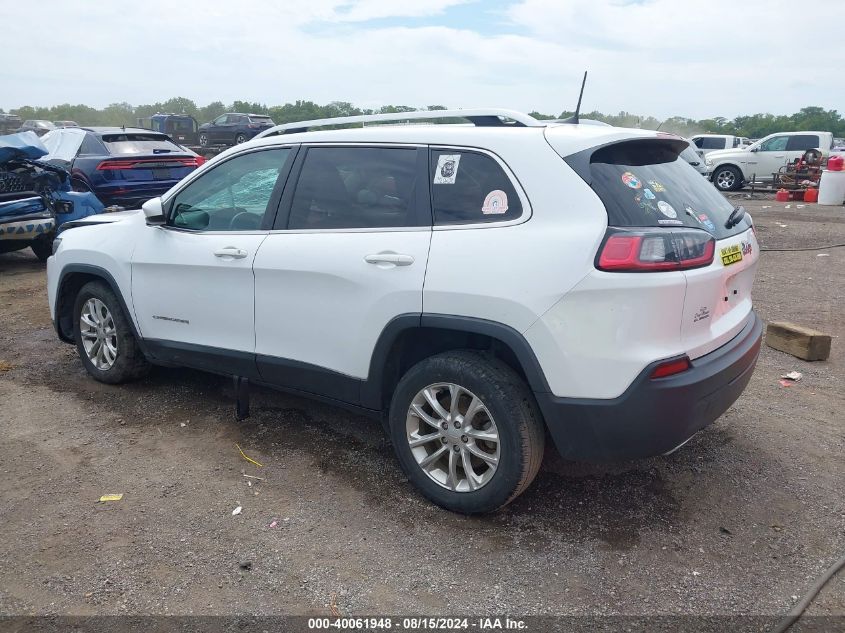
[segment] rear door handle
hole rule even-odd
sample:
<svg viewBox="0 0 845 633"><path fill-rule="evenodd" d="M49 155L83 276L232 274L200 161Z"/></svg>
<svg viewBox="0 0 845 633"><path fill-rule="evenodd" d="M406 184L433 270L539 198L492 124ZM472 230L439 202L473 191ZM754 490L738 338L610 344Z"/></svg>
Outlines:
<svg viewBox="0 0 845 633"><path fill-rule="evenodd" d="M364 259L367 263L374 264L392 264L398 266L406 266L411 265L415 261L413 256L405 254L401 254L390 252L384 252L382 253L366 255Z"/></svg>
<svg viewBox="0 0 845 633"><path fill-rule="evenodd" d="M235 247L224 247L214 251L214 256L221 258L225 258L240 259L245 258L248 254L246 250Z"/></svg>

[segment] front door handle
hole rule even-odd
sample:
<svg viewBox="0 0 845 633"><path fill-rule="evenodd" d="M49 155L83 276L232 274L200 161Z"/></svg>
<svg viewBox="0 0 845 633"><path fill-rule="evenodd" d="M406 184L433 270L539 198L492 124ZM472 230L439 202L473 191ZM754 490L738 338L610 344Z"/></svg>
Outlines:
<svg viewBox="0 0 845 633"><path fill-rule="evenodd" d="M411 265L415 261L413 256L405 254L401 254L390 252L382 252L382 253L366 255L364 259L367 263L374 264L392 264L396 266L406 266Z"/></svg>
<svg viewBox="0 0 845 633"><path fill-rule="evenodd" d="M245 258L248 254L246 250L231 246L218 249L213 253L215 257L224 258L241 259Z"/></svg>

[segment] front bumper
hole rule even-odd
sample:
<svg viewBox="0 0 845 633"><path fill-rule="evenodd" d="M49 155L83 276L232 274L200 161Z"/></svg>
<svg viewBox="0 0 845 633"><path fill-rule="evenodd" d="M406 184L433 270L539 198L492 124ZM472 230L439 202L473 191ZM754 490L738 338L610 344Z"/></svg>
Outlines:
<svg viewBox="0 0 845 633"><path fill-rule="evenodd" d="M534 393L551 435L561 455L569 460L606 461L642 458L666 453L682 444L698 431L716 420L736 401L750 380L759 354L763 324L754 312L740 334L720 348L692 361L692 367L683 373L659 379L648 378L657 362L645 368L621 396L610 400L561 398L548 393Z"/></svg>

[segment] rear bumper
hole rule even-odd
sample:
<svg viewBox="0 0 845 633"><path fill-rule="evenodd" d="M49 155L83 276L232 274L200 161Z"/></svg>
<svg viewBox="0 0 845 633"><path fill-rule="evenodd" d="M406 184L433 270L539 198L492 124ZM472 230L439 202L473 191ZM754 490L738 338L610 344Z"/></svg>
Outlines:
<svg viewBox="0 0 845 633"><path fill-rule="evenodd" d="M692 368L678 375L657 379L648 378L656 363L644 369L621 396L610 400L560 398L548 393L535 393L550 433L561 455L568 459L599 461L634 459L666 453L682 444L698 431L717 419L736 401L750 380L759 354L763 323L753 311L743 330L725 346L692 361Z"/></svg>

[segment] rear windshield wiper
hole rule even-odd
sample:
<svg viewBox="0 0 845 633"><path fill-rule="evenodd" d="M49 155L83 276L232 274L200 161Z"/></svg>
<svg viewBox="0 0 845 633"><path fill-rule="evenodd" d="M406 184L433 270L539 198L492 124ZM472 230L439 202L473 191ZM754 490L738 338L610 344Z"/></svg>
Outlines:
<svg viewBox="0 0 845 633"><path fill-rule="evenodd" d="M730 229L737 225L745 217L746 211L743 206L736 206L731 213L727 219L725 223L725 228Z"/></svg>

